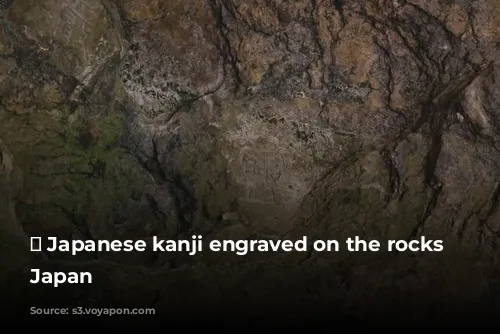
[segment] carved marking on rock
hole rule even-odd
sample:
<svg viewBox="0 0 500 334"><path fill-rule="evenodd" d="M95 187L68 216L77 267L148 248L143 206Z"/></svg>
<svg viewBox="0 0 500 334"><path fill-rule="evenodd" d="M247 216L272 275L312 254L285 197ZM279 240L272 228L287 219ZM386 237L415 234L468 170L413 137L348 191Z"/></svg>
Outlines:
<svg viewBox="0 0 500 334"><path fill-rule="evenodd" d="M244 173L251 178L246 186L246 193L245 200L251 202L267 204L277 204L276 192L275 187L278 181L282 179L285 166L283 157L279 152L264 150L256 150L245 146L240 153L240 161Z"/></svg>
<svg viewBox="0 0 500 334"><path fill-rule="evenodd" d="M283 157L279 152L262 150L263 151L253 150L250 148L246 147L241 151L240 158L240 163L242 164L245 174L259 177L268 182L274 183L282 178L284 170L284 161Z"/></svg>
<svg viewBox="0 0 500 334"><path fill-rule="evenodd" d="M63 35L66 43L69 43L73 34L74 26L78 23L82 25L82 34L90 33L90 28L91 30L93 24L89 18L94 18L98 16L99 5L92 5L87 2L89 1L81 0L63 0L61 8L60 16L63 22Z"/></svg>

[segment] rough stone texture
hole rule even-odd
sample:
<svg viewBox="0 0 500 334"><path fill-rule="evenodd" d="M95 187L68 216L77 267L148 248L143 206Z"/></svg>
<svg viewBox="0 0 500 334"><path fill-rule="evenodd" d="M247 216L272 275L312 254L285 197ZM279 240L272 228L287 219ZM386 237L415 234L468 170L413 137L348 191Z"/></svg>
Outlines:
<svg viewBox="0 0 500 334"><path fill-rule="evenodd" d="M63 72L76 78L84 85L91 85L96 74L103 70L104 65L121 53L122 49L120 38L113 26L112 16L107 14L107 8L98 0L89 0L67 1L52 0L43 2L37 1L15 1L9 9L7 16L17 33L35 46L41 54L47 54L53 64Z"/></svg>
<svg viewBox="0 0 500 334"><path fill-rule="evenodd" d="M166 312L210 311L210 304L235 310L319 313L329 308L371 315L392 311L403 317L416 319L438 313L475 311L484 316L498 312L498 238L500 234L499 183L500 83L499 72L500 6L497 1L432 1L182 0L19 0L0 2L0 248L2 295L30 306L34 300L73 305L152 305ZM363 253L251 254L245 257L208 253L191 257L184 254L88 254L77 259L58 254L36 257L26 251L29 236L99 239L149 238L154 235L180 239L195 233L210 239L278 238L282 236L338 239L356 236L372 239L444 239L444 253ZM40 267L91 270L99 284L60 289L60 293L26 286L29 264Z"/></svg>
<svg viewBox="0 0 500 334"><path fill-rule="evenodd" d="M220 52L221 43L211 8L207 3L196 1L171 1L160 6L157 1L150 5L163 13L157 18L153 18L144 13L150 11L154 8L139 6L136 1L120 1L121 8L125 13L125 19L138 22L130 30L131 37L130 41L131 45L127 52L123 63L121 75L126 91L143 110L147 118L153 119L164 114L168 117L182 105L203 96L214 92L221 84L224 77L223 56ZM133 9L138 7L142 8L138 11Z"/></svg>

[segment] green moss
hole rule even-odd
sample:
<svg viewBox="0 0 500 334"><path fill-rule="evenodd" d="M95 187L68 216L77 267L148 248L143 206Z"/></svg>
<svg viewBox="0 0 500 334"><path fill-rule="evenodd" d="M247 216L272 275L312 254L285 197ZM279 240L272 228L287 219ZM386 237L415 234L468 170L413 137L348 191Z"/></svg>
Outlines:
<svg viewBox="0 0 500 334"><path fill-rule="evenodd" d="M223 143L218 140L219 133L194 131L194 124L184 124L187 132L193 134L189 140L190 145L183 149L175 160L177 169L180 173L182 178L190 184L194 195L202 204L202 210L211 218L216 219L220 217L222 213L230 210L230 207L236 196L236 188L229 182L227 172L228 161L222 154L223 150L221 146ZM189 131L192 125L193 131Z"/></svg>
<svg viewBox="0 0 500 334"><path fill-rule="evenodd" d="M41 111L25 115L11 115L2 123L1 136L13 152L15 162L23 171L24 182L23 201L35 205L52 205L60 208L66 213L76 217L88 215L90 197L107 204L108 210L112 210L115 205L110 198L120 193L127 194L127 185L131 184L131 177L127 178L113 173L119 163L122 170L129 165L124 162L125 152L112 146L122 134L124 123L124 116L118 109L103 118L95 120L90 124L70 112L69 108L63 107L49 112ZM112 194L108 197L103 189Z"/></svg>
<svg viewBox="0 0 500 334"><path fill-rule="evenodd" d="M114 111L99 122L97 133L96 135L97 139L96 146L99 148L105 148L110 145L114 144L120 137L123 132L125 118L124 120L124 114L118 111Z"/></svg>
<svg viewBox="0 0 500 334"><path fill-rule="evenodd" d="M227 161L217 149L215 145L206 140L200 139L194 143L189 150L183 152L178 160L178 167L183 177L191 181L193 188L195 197L201 199L209 216L213 218L219 217L222 213L230 210L230 205L235 196L235 190L227 181L227 177L226 173L227 167Z"/></svg>

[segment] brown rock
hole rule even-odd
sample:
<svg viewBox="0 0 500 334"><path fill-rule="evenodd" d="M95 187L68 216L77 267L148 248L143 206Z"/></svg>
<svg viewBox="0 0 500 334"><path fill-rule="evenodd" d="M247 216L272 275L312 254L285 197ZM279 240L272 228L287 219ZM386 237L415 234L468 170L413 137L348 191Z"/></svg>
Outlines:
<svg viewBox="0 0 500 334"><path fill-rule="evenodd" d="M169 1L161 0L150 0L146 1L142 0L115 0L121 11L123 12L126 19L132 22L138 22L142 21L151 20L159 17L163 13L162 9Z"/></svg>
<svg viewBox="0 0 500 334"><path fill-rule="evenodd" d="M333 50L333 57L336 65L343 70L350 74L350 78L354 83L359 84L367 83L369 80L370 71L376 57L373 47L374 32L368 23L357 17L352 17L348 24L343 28L338 37L340 40Z"/></svg>
<svg viewBox="0 0 500 334"><path fill-rule="evenodd" d="M451 31L455 36L459 37L466 32L466 30L469 26L469 20L467 11L464 7L457 4L453 4L449 9L446 19L446 23L447 29Z"/></svg>
<svg viewBox="0 0 500 334"><path fill-rule="evenodd" d="M121 74L124 85L126 91L151 119L163 113L169 114L176 109L185 98L194 98L215 90L221 83L224 77L223 59L219 51L219 37L214 25L214 20L211 9L207 3L200 4L199 2L189 4L184 1L169 2L169 8L161 18L151 21L137 24L132 29L132 48L128 51Z"/></svg>
<svg viewBox="0 0 500 334"><path fill-rule="evenodd" d="M388 139L397 137L404 123L400 116L393 112L382 109L368 109L365 105L347 104L340 104L332 103L325 106L321 116L325 119L332 128L341 133L359 137L371 137L384 139Z"/></svg>
<svg viewBox="0 0 500 334"><path fill-rule="evenodd" d="M3 69L3 75L0 75L0 100L6 109L22 113L35 107L42 109L51 109L62 103L67 96L67 87L64 87L63 80L59 77L55 76L51 78L36 71L33 72L26 68L20 68L12 58L7 60L0 60L0 69Z"/></svg>
<svg viewBox="0 0 500 334"><path fill-rule="evenodd" d="M251 0L249 1L243 1L237 8L238 13L241 15L242 20L248 24L255 30L270 35L275 33L279 30L280 26L278 15L275 9L268 5L266 0Z"/></svg>
<svg viewBox="0 0 500 334"><path fill-rule="evenodd" d="M227 302L236 313L249 308L249 297L261 309L271 297L297 298L307 311L317 314L310 306L327 305L328 310L351 308L375 316L383 301L413 318L438 312L449 299L454 311L459 299L467 312L483 304L487 313L498 314L498 267L500 132L499 10L498 1L426 0L247 0L78 0L16 0L1 24L9 43L0 38L0 137L10 148L0 147L0 267L13 271L29 266L28 235L45 233L74 238L151 240L153 235L174 239L200 233L208 239L279 239L286 233L298 238L343 240L355 236L378 240L434 238L446 240L443 253L358 254L309 252L282 257L269 252L242 256L214 253L191 257L177 253L106 254L79 267L95 271L99 284L60 291L63 300L71 304L92 304L80 296L97 296L100 303L144 303L188 314ZM0 289L2 298L9 294L51 300L54 291L35 297L18 282L21 276L13 276ZM65 102L78 82L86 84L79 101ZM48 261L48 268L77 268L68 263ZM11 0L0 0L0 21ZM121 51L121 38L127 39L126 58ZM67 5L77 6L79 16L66 10Z"/></svg>
<svg viewBox="0 0 500 334"><path fill-rule="evenodd" d="M234 40L232 43L238 45L237 53L237 65L242 83L247 86L256 86L260 84L263 78L268 72L272 63L279 59L273 51L273 47L269 40L258 33L248 32L246 36L242 37L241 40Z"/></svg>
<svg viewBox="0 0 500 334"><path fill-rule="evenodd" d="M500 20L500 6L498 2L494 0L489 0L476 4L475 7L476 13L473 17L474 26L479 36L490 42L499 38L500 34L500 28L498 23Z"/></svg>
<svg viewBox="0 0 500 334"><path fill-rule="evenodd" d="M323 61L327 66L332 64L332 48L338 40L338 34L343 27L344 23L338 10L331 6L329 1L316 1L315 17L318 33L318 39L321 44L323 51Z"/></svg>
<svg viewBox="0 0 500 334"><path fill-rule="evenodd" d="M19 33L36 46L41 52L46 53L60 70L75 77L84 84L90 83L96 74L103 69L106 63L122 52L120 37L114 29L113 24L104 6L97 0L79 0L75 1L63 0L52 0L44 1L28 0L26 1L17 1L9 8L7 18L19 28Z"/></svg>
<svg viewBox="0 0 500 334"><path fill-rule="evenodd" d="M289 22L293 21L308 20L313 12L313 5L311 2L298 0L290 1L279 0L275 0L274 2L277 9L280 21Z"/></svg>

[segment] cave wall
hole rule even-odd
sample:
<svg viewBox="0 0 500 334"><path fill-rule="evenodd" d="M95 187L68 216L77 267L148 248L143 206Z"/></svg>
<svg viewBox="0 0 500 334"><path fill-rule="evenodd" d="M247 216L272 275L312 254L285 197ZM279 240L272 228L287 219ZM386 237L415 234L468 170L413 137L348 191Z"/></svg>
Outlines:
<svg viewBox="0 0 500 334"><path fill-rule="evenodd" d="M496 294L497 248L500 232L498 139L500 5L494 0L477 1L177 0L16 0L0 2L0 156L1 278L9 296L28 288L22 283L28 263L60 268L92 268L102 283L89 289L75 288L53 296L71 304L86 300L173 306L163 301L166 296L188 303L203 298L219 298L217 293L207 297L206 284L235 300L259 303L273 290L281 301L296 298L316 306L337 302L350 307L362 299L370 310L370 301L387 295L420 296L417 306L429 307L424 299L486 303L493 313L490 298ZM196 233L212 238L242 239L308 235L312 237L340 239L356 235L370 239L408 239L425 237L445 240L446 250L443 254L387 254L373 255L331 254L234 256L206 254L193 257L169 254L109 255L89 254L76 259L60 254L36 258L25 250L30 236L103 239L181 238ZM32 295L47 298L45 291L36 291ZM297 279L281 284L290 275Z"/></svg>

